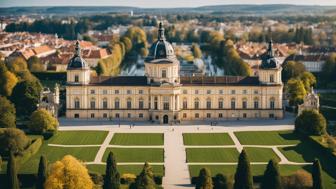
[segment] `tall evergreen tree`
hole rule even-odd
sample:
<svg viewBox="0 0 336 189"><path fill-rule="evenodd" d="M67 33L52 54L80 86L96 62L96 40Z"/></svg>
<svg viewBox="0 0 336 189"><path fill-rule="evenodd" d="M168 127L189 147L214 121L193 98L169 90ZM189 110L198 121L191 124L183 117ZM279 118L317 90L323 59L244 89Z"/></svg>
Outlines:
<svg viewBox="0 0 336 189"><path fill-rule="evenodd" d="M312 189L323 189L323 186L321 172L321 167L320 163L318 159L316 159L313 163L312 171L313 185Z"/></svg>
<svg viewBox="0 0 336 189"><path fill-rule="evenodd" d="M7 188L10 189L19 189L19 181L17 176L17 172L16 161L13 153L11 151L7 166L7 181L8 183Z"/></svg>
<svg viewBox="0 0 336 189"><path fill-rule="evenodd" d="M154 180L154 175L152 169L152 167L146 162L142 171L139 176L138 176L136 180L135 187L137 189L154 189L156 188Z"/></svg>
<svg viewBox="0 0 336 189"><path fill-rule="evenodd" d="M270 160L264 173L261 185L261 189L282 189L281 181L278 164L274 159Z"/></svg>
<svg viewBox="0 0 336 189"><path fill-rule="evenodd" d="M46 180L47 176L47 161L45 157L43 156L40 157L40 158L38 170L37 181L36 185L36 189L44 189L44 184Z"/></svg>
<svg viewBox="0 0 336 189"><path fill-rule="evenodd" d="M103 189L119 189L120 187L120 175L117 169L117 166L115 158L112 152L110 152L107 159L106 164L106 173L105 173Z"/></svg>
<svg viewBox="0 0 336 189"><path fill-rule="evenodd" d="M210 170L206 168L202 168L199 173L197 185L196 183L196 189L212 189L213 187L211 174Z"/></svg>
<svg viewBox="0 0 336 189"><path fill-rule="evenodd" d="M231 176L226 176L222 174L217 174L214 179L214 185L213 189L232 189L233 185L233 181Z"/></svg>
<svg viewBox="0 0 336 189"><path fill-rule="evenodd" d="M253 180L251 171L250 164L248 157L244 149L243 149L239 156L238 164L234 179L234 189L253 189Z"/></svg>

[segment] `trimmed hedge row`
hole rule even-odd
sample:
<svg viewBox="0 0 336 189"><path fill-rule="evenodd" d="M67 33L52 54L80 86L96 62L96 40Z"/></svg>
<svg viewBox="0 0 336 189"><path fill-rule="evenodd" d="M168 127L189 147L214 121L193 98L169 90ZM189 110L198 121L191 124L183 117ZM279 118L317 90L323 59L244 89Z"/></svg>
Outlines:
<svg viewBox="0 0 336 189"><path fill-rule="evenodd" d="M18 163L22 164L24 163L36 153L37 153L40 148L41 147L43 142L42 138L38 138L34 140L33 141L29 147L25 150L23 151L21 156L17 156L16 158L18 162Z"/></svg>

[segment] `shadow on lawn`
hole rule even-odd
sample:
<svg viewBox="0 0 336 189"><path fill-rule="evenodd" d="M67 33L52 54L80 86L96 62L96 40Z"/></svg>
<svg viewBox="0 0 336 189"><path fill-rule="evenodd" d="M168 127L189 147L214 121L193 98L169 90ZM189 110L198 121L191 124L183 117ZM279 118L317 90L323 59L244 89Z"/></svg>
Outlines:
<svg viewBox="0 0 336 189"><path fill-rule="evenodd" d="M298 140L298 136L294 133L293 132L289 132L287 133L279 133L279 136L283 138L285 140L291 141L296 140Z"/></svg>
<svg viewBox="0 0 336 189"><path fill-rule="evenodd" d="M320 162L323 170L329 175L335 179L336 177L336 166L334 166L336 163L336 157L332 155L330 154L332 153L326 153L325 149L323 149L315 144L311 141L308 139L301 139L301 142L295 146L282 148L285 151L293 151L302 156L302 159L306 162L312 162L316 159L319 159ZM303 167L306 171L312 172L311 171L311 165L307 165ZM336 184L335 180L333 183ZM291 161L295 161L295 158L294 160Z"/></svg>

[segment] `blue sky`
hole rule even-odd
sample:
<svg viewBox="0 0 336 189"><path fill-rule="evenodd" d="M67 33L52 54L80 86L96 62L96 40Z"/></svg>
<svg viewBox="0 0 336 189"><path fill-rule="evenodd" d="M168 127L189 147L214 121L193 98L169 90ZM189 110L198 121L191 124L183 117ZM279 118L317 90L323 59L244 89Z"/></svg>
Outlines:
<svg viewBox="0 0 336 189"><path fill-rule="evenodd" d="M148 7L152 8L155 7L191 7L195 7L207 5L232 4L287 4L310 5L336 5L336 0L295 0L297 1L289 0L234 0L236 1L228 0L0 0L0 7L26 6L107 6L105 5L114 6L116 5L121 6L125 6Z"/></svg>

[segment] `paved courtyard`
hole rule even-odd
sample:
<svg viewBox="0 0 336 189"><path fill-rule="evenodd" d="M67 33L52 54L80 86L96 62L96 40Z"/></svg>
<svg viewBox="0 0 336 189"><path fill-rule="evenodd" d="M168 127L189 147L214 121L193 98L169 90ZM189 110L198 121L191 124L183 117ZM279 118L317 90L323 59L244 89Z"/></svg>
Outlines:
<svg viewBox="0 0 336 189"><path fill-rule="evenodd" d="M211 126L204 122L185 123L180 125L158 125L145 122L138 122L136 123L128 122L114 123L110 121L64 120L60 120L61 125L60 128L61 131L81 130L86 131L90 130L109 131L103 143L99 145L67 145L49 144L49 146L76 147L91 147L93 146L100 147L93 161L84 162L87 164L104 164L103 157L106 150L111 147L118 148L154 148L164 149L164 162L148 162L152 165L164 165L163 187L168 188L185 188L192 187L190 180L189 165L236 165L238 162L187 162L186 152L186 148L234 148L239 152L246 147L268 148L272 150L280 160L280 164L291 165L305 165L311 163L295 162L289 161L278 148L294 146L296 145L242 145L239 141L234 132L247 131L269 131L292 130L294 127L292 118L288 118L281 120L252 120L230 121L218 122L216 126ZM164 146L156 145L150 146L146 145L126 146L109 144L115 133L164 133ZM221 146L215 145L199 145L188 146L183 143L183 133L227 133L230 137L234 144ZM144 162L121 162L117 165L142 165ZM263 162L251 162L251 164L267 164L267 161ZM132 123L136 125L131 127Z"/></svg>

